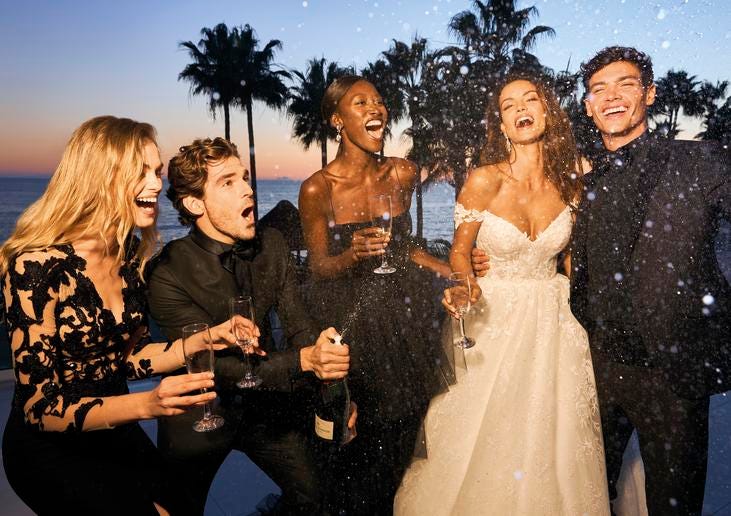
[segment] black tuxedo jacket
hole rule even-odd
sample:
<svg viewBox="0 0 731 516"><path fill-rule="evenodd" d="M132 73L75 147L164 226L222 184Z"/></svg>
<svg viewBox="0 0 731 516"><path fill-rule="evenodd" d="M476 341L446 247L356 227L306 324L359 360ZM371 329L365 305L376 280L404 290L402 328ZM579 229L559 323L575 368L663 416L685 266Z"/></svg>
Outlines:
<svg viewBox="0 0 731 516"><path fill-rule="evenodd" d="M628 265L633 272L625 285L633 327L637 330L653 366L662 368L669 386L679 395L693 400L731 388L731 320L731 294L728 282L721 272L714 250L714 243L721 218L731 219L731 176L728 151L712 143L645 138L631 165L630 173L645 174L649 192L643 221L630 240L634 243ZM606 176L587 177L590 192L582 200L572 240L571 304L573 313L589 332L591 347L595 349L593 335L603 316L595 310L596 293L590 288L592 272L604 257L593 252L599 239L605 239L612 228L606 228L590 197L618 195L603 188L611 169ZM620 199L615 208L631 213L633 206L623 206Z"/></svg>
<svg viewBox="0 0 731 516"><path fill-rule="evenodd" d="M259 361L256 372L264 381L258 390L290 391L309 384L315 377L309 373L303 374L300 367L299 352L302 347L314 344L318 334L301 300L289 249L283 237L277 230L265 228L258 231L254 255L246 264L250 269L251 285L247 286L253 298L256 323L262 331L261 346L269 354ZM182 326L197 322L204 322L214 326L229 319L228 306L229 298L240 294L234 275L223 267L219 255L231 247L209 238L194 228L188 236L168 243L148 268L148 298L151 315L170 339L180 338ZM233 384L244 375L239 351L218 352L215 369L218 390L236 389ZM274 349L270 335L269 313L273 309L280 319L287 345L285 350Z"/></svg>

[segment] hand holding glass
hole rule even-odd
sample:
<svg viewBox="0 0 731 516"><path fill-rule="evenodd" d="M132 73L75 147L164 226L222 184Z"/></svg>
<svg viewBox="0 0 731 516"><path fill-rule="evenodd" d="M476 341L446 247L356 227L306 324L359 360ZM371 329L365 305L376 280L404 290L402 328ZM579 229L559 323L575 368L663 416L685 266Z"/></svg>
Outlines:
<svg viewBox="0 0 731 516"><path fill-rule="evenodd" d="M213 345L208 325L203 323L190 324L182 328L183 348L187 370L189 374L204 372L209 372L213 373L214 359ZM224 419L220 416L212 414L211 403L208 402L203 405L203 418L194 423L193 428L196 432L205 432L217 429L224 424ZM195 340L203 338L204 344L203 349L199 349L195 344ZM206 393L206 388L201 390Z"/></svg>
<svg viewBox="0 0 731 516"><path fill-rule="evenodd" d="M452 305L459 316L459 320L461 339L456 342L456 346L465 349L472 348L475 344L475 340L466 336L464 326L464 318L471 308L471 288L470 279L467 274L460 272L453 272L449 278L449 289Z"/></svg>
<svg viewBox="0 0 731 516"><path fill-rule="evenodd" d="M371 212L371 218L375 227L380 228L382 236L386 237L390 236L392 229L392 203L390 195L376 195L370 197L369 207ZM380 266L373 271L378 274L390 274L397 270L388 264L385 252L382 257L382 262Z"/></svg>
<svg viewBox="0 0 731 516"><path fill-rule="evenodd" d="M244 376L236 385L240 388L244 389L253 388L259 386L262 382L261 378L254 374L250 356L253 351L253 339L249 330L240 325L235 324L232 320L232 330L237 344L244 355L244 363L245 369ZM229 299L229 314L231 318L238 315L254 322L254 310L252 297L247 296L237 296Z"/></svg>

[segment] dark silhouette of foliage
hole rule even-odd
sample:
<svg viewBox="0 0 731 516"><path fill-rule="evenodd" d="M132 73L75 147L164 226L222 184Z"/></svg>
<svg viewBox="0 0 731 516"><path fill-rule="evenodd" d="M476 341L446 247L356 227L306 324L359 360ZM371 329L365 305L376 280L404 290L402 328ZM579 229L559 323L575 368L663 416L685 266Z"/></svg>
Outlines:
<svg viewBox="0 0 731 516"><path fill-rule="evenodd" d="M687 72L683 70L675 71L671 69L665 76L656 80L656 98L654 104L649 107L649 114L656 123L655 132L670 139L675 139L680 131L678 124L681 109L686 116L694 117L702 116L704 109L703 102L698 89L700 83L695 76L689 76Z"/></svg>
<svg viewBox="0 0 731 516"><path fill-rule="evenodd" d="M236 60L238 84L236 95L239 104L245 110L247 119L248 142L251 185L255 192L257 187L254 134L253 123L253 101L259 101L271 108L280 109L286 107L288 96L288 89L283 80L291 78L290 74L282 69L275 69L274 58L276 51L282 49L282 43L278 40L271 40L259 50L259 41L253 28L247 24L236 31ZM255 217L258 218L258 210L255 205Z"/></svg>
<svg viewBox="0 0 731 516"><path fill-rule="evenodd" d="M230 141L230 107L236 103L236 93L238 86L235 52L236 30L230 31L226 25L222 23L217 25L212 29L204 27L201 31L201 38L197 44L187 41L179 43L180 48L187 50L192 62L185 66L184 70L179 74L178 79L189 82L191 94L208 96L210 110L215 119L217 109L222 108L224 113L225 138Z"/></svg>
<svg viewBox="0 0 731 516"><path fill-rule="evenodd" d="M354 69L339 67L336 62L327 63L325 58L313 58L308 63L306 72L301 72L296 70L292 72L296 82L290 89L288 112L293 121L293 136L298 140L306 150L315 143L319 144L321 151L321 163L323 169L327 164L327 139L335 137L336 132L322 117L321 108L322 98L329 84L339 77L354 73Z"/></svg>

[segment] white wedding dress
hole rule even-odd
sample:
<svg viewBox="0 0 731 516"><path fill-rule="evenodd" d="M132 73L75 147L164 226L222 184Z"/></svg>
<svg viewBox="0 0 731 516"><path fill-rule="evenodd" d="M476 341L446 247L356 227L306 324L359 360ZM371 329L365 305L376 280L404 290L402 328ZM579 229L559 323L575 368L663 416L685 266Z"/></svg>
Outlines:
<svg viewBox="0 0 731 516"><path fill-rule="evenodd" d="M482 221L476 242L490 257L490 269L485 277L477 279L484 295L466 318L466 333L477 341L475 346L464 351L466 370L457 368L457 384L432 400L425 421L428 459L415 459L405 476L395 499L394 512L398 515L609 515L609 507L598 403L587 335L570 311L568 278L556 273L557 254L567 245L573 225L568 207L534 241L507 221L487 211L466 210L458 203L455 209L455 226L465 221Z"/></svg>

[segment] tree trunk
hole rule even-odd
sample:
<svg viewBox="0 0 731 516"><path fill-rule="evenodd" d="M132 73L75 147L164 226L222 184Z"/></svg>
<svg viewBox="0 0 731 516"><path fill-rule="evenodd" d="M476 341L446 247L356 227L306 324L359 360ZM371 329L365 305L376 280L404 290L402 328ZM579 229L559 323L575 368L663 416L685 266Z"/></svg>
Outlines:
<svg viewBox="0 0 731 516"><path fill-rule="evenodd" d="M321 155L322 169L324 169L327 165L327 135L326 133L321 136L320 146L321 144Z"/></svg>
<svg viewBox="0 0 731 516"><path fill-rule="evenodd" d="M423 226L424 222L423 217L423 191L421 177L421 165L418 163L416 163L417 167L417 179L415 191L416 193L416 213L417 223L416 234L417 238L423 238Z"/></svg>
<svg viewBox="0 0 731 516"><path fill-rule="evenodd" d="M253 112L252 100L250 97L246 100L247 126L248 130L249 150L250 171L251 185L254 195L254 199L255 203L254 208L254 217L255 221L258 221L258 209L257 186L255 154L254 132L253 129Z"/></svg>
<svg viewBox="0 0 731 516"><path fill-rule="evenodd" d="M230 108L229 103L224 103L223 108L224 106L224 112L225 134L225 139L230 142Z"/></svg>
<svg viewBox="0 0 731 516"><path fill-rule="evenodd" d="M680 108L676 109L678 110L673 110L673 112L671 112L671 125L669 135L668 134L669 139L675 139L677 124L678 124L678 120Z"/></svg>

